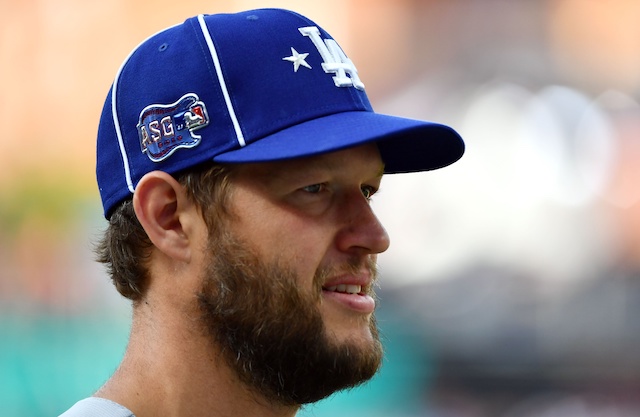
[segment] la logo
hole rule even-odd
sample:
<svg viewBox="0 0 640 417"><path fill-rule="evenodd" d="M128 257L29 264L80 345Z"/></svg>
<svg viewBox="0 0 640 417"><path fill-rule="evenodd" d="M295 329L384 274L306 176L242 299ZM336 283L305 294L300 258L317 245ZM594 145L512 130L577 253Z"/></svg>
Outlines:
<svg viewBox="0 0 640 417"><path fill-rule="evenodd" d="M353 63L346 55L335 40L331 39L323 40L320 36L320 30L315 26L298 28L302 35L309 37L319 52L323 60L322 68L326 74L334 74L333 79L336 86L341 87L348 87L352 86L359 90L364 90L364 85L358 76L356 67Z"/></svg>

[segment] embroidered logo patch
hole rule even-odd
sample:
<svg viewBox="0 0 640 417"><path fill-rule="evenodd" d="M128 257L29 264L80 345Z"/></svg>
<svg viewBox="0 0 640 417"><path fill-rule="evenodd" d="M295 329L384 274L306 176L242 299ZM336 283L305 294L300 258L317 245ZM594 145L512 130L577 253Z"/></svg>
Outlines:
<svg viewBox="0 0 640 417"><path fill-rule="evenodd" d="M298 29L303 36L309 37L323 59L322 68L326 74L333 74L333 80L336 87L352 87L364 91L365 87L358 75L358 71L353 63L347 56L335 40L331 39L322 39L320 31L317 26L311 26L307 27L302 27ZM310 53L299 53L291 46L292 55L281 59L294 63L294 73L302 66L311 69L311 66L305 61Z"/></svg>
<svg viewBox="0 0 640 417"><path fill-rule="evenodd" d="M205 105L195 93L188 93L175 102L167 105L156 104L145 107L140 114L137 126L142 152L146 154L152 161L157 162L163 161L180 148L191 148L196 146L200 143L201 137L193 132L208 125L209 121Z"/></svg>

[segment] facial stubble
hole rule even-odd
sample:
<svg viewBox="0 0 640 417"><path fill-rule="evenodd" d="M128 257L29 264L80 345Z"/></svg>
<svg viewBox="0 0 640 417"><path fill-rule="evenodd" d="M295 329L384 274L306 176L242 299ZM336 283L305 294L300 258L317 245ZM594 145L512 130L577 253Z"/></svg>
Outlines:
<svg viewBox="0 0 640 417"><path fill-rule="evenodd" d="M270 402L285 405L300 405L318 401L339 390L354 387L370 379L379 369L382 358L382 348L374 316L369 317L370 342L366 344L348 340L339 342L331 339L320 314L323 281L332 271L320 270L315 274L312 292L300 288L300 281L291 267L274 262L269 263L262 260L245 245L226 233L210 241L208 249L211 259L207 266L198 300L203 324L215 345L221 349L223 358L248 388ZM355 269L357 261L341 266L342 270ZM367 266L375 276L375 264L367 261Z"/></svg>

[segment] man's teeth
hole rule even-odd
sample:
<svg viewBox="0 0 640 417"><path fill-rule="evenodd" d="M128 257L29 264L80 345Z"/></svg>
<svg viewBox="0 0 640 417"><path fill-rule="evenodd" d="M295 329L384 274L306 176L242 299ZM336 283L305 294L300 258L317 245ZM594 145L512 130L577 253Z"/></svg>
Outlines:
<svg viewBox="0 0 640 417"><path fill-rule="evenodd" d="M328 291L345 293L354 294L359 294L362 290L362 286L360 285L353 285L339 284L341 285L326 287L325 289Z"/></svg>

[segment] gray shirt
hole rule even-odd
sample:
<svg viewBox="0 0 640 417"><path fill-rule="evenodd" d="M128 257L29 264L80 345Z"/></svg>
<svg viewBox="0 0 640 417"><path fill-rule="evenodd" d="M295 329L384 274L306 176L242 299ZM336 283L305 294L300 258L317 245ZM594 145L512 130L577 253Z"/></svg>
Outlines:
<svg viewBox="0 0 640 417"><path fill-rule="evenodd" d="M78 402L68 410L58 417L136 417L133 413L122 405L106 399L95 397L89 397Z"/></svg>

